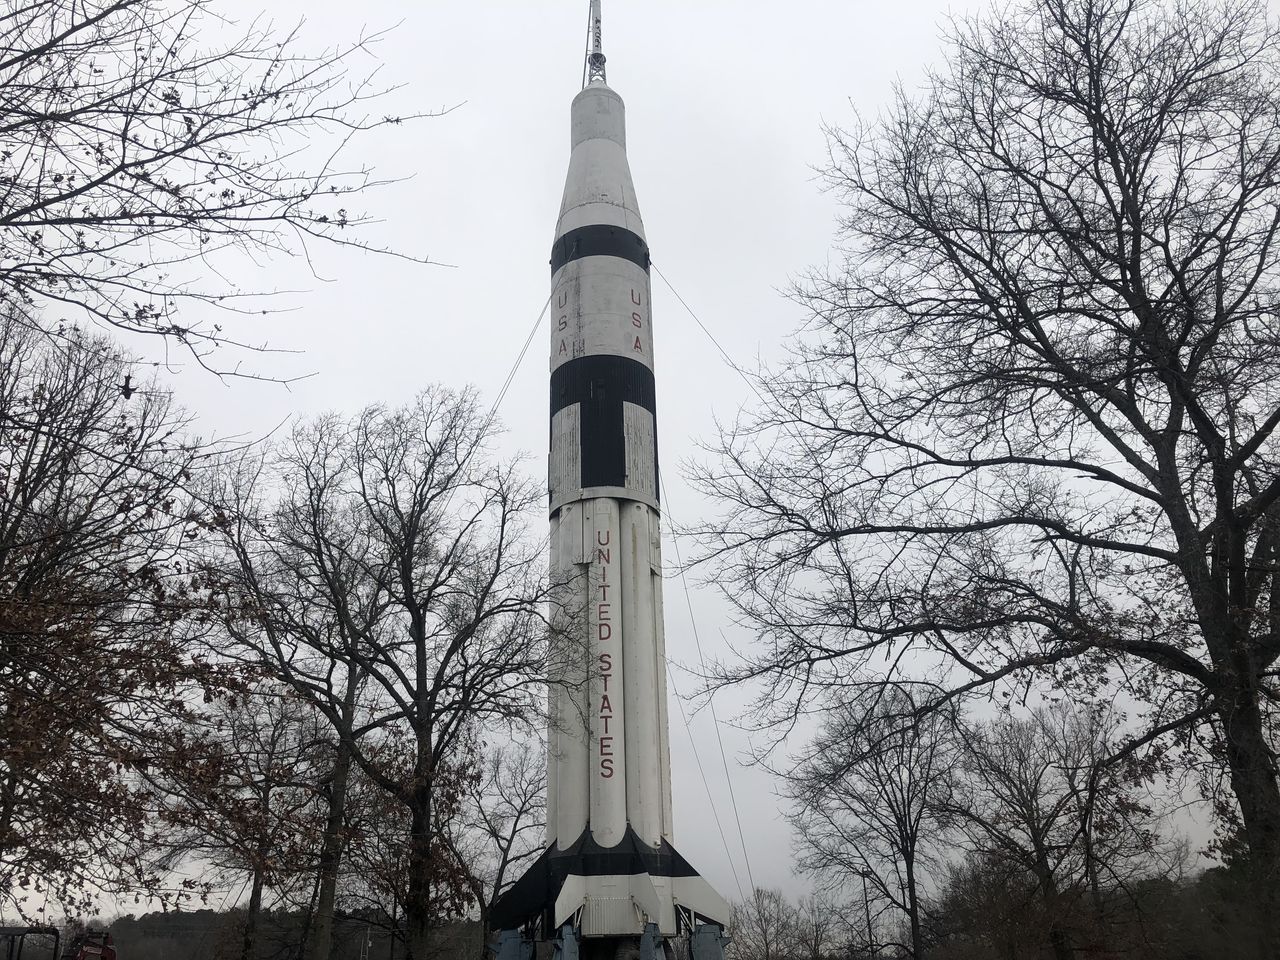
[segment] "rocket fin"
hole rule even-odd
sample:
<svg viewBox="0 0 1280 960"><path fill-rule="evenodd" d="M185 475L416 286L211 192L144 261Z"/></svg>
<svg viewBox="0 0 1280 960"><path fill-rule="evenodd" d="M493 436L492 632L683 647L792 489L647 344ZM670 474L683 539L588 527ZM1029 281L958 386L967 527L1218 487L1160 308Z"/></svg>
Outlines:
<svg viewBox="0 0 1280 960"><path fill-rule="evenodd" d="M699 875L672 878L674 904L692 912L704 922L714 923L727 930L731 913L731 907L720 894L716 892L709 882Z"/></svg>
<svg viewBox="0 0 1280 960"><path fill-rule="evenodd" d="M548 848L526 873L491 906L490 925L495 930L519 928L542 917L544 929L557 929L582 909L582 935L639 935L647 923L658 923L664 936L676 935L676 906L691 912L700 920L728 927L729 905L665 839L658 848L646 845L629 827L621 843L605 849L587 831L567 849Z"/></svg>

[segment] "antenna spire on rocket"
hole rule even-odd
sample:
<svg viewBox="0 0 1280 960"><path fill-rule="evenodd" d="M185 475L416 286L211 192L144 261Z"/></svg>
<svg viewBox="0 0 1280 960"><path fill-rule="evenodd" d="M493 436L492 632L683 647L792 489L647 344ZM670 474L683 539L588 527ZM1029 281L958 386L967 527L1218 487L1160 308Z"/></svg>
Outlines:
<svg viewBox="0 0 1280 960"><path fill-rule="evenodd" d="M607 83L606 70L606 58L603 52L603 45L601 0L592 0L590 7L590 16L588 54L586 60L586 76L584 80L584 87L597 80Z"/></svg>

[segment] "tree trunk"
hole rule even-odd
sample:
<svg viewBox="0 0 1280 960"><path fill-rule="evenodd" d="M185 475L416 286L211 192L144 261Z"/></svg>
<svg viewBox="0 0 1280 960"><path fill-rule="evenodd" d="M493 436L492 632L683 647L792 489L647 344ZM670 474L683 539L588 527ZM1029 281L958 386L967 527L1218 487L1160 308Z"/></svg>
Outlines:
<svg viewBox="0 0 1280 960"><path fill-rule="evenodd" d="M405 937L408 960L428 960L432 928L431 893L431 876L432 866L430 807L423 794L429 795L429 788L418 787L418 797L412 805L407 869L408 879L404 911Z"/></svg>
<svg viewBox="0 0 1280 960"><path fill-rule="evenodd" d="M907 885L907 899L911 938L912 957L916 960L924 960L923 937L920 916L920 906L914 870L914 856L907 859L905 865Z"/></svg>
<svg viewBox="0 0 1280 960"><path fill-rule="evenodd" d="M1049 940L1055 960L1073 960L1075 955L1066 932L1056 918L1050 920Z"/></svg>
<svg viewBox="0 0 1280 960"><path fill-rule="evenodd" d="M257 923L261 908L264 885L264 870L260 864L254 867L252 878L251 893L246 915L242 943L241 960L252 960L255 944Z"/></svg>
<svg viewBox="0 0 1280 960"><path fill-rule="evenodd" d="M306 960L307 951L311 942L313 925L315 916L320 883L320 872L317 870L304 916L299 939L299 946L296 954L297 960Z"/></svg>
<svg viewBox="0 0 1280 960"><path fill-rule="evenodd" d="M0 852L6 852L21 845L16 838L11 837L11 833L16 805L16 791L18 776L16 770L10 770L4 781L4 788L0 805Z"/></svg>
<svg viewBox="0 0 1280 960"><path fill-rule="evenodd" d="M1094 766L1090 771L1083 814L1081 835L1083 850L1085 881L1088 889L1092 918L1091 929L1088 934L1091 949L1107 942L1106 910L1102 892L1095 842L1095 818L1098 800L1098 789L1096 777L1098 769L1094 760Z"/></svg>
<svg viewBox="0 0 1280 960"><path fill-rule="evenodd" d="M1075 954L1067 932L1062 923L1059 893L1047 852L1038 838L1035 842L1035 873L1040 885L1042 897L1049 923L1048 937L1054 960L1074 960Z"/></svg>
<svg viewBox="0 0 1280 960"><path fill-rule="evenodd" d="M1272 945L1280 941L1280 791L1275 764L1264 730L1262 714L1258 706L1258 693L1249 682L1243 682L1230 699L1222 698L1224 705L1219 710L1225 736L1232 789L1240 808L1245 839L1249 850L1249 886L1253 893L1259 956L1271 956Z"/></svg>
<svg viewBox="0 0 1280 960"><path fill-rule="evenodd" d="M489 905L487 901L482 898L477 899L479 928L482 947L481 955L487 956L487 952L483 949L483 945L489 942Z"/></svg>
<svg viewBox="0 0 1280 960"><path fill-rule="evenodd" d="M318 897L306 954L307 960L328 960L332 951L332 940L337 881L344 849L344 836L347 790L352 760L352 750L347 737L340 735L329 785L328 814L323 836L319 866Z"/></svg>

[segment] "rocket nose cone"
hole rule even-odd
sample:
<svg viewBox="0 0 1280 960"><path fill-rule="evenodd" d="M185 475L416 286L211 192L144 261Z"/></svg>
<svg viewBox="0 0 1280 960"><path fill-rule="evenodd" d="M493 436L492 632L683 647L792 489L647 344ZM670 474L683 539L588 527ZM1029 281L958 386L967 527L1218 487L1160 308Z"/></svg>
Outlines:
<svg viewBox="0 0 1280 960"><path fill-rule="evenodd" d="M574 98L571 113L571 147L576 147L583 142L594 139L609 140L626 147L625 124L625 109L622 98L613 90L600 81L594 81Z"/></svg>

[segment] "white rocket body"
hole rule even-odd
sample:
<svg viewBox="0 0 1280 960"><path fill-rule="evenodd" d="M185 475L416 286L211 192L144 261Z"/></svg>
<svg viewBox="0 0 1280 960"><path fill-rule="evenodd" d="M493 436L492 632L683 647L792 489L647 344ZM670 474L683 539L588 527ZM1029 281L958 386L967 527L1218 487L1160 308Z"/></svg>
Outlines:
<svg viewBox="0 0 1280 960"><path fill-rule="evenodd" d="M554 247L551 351L552 409L549 467L551 526L551 577L573 592L562 598L565 630L586 627L585 681L555 688L549 786L555 817L548 825L548 842L574 843L588 826L602 848L617 846L629 823L641 840L654 847L672 836L661 597L656 437L647 248L626 158L622 100L603 83L586 87L573 104L573 153ZM617 248L632 258L603 252Z"/></svg>
<svg viewBox="0 0 1280 960"><path fill-rule="evenodd" d="M627 159L623 101L599 78L577 95L572 106L572 154L552 255L551 346L551 422L549 468L551 576L560 587L555 616L562 635L560 677L552 677L547 850L532 870L495 907L497 927L527 921L533 898L542 895L541 915L552 930L573 922L583 937L636 937L651 923L666 937L689 931L699 922L727 923L729 907L673 848L659 513L659 494L649 254Z"/></svg>

